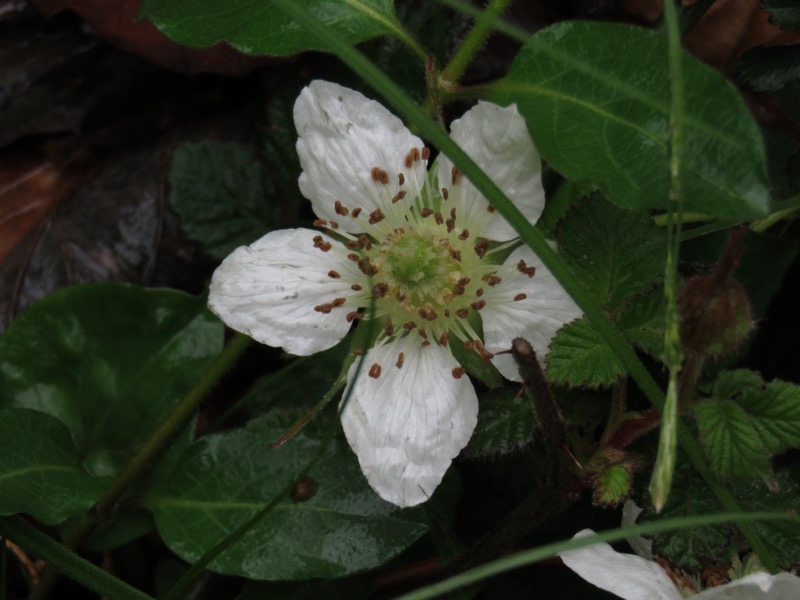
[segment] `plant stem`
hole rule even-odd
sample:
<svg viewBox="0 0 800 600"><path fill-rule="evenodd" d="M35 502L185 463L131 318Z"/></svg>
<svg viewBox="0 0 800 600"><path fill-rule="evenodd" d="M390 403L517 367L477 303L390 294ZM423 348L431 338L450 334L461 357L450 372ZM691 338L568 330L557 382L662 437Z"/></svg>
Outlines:
<svg viewBox="0 0 800 600"><path fill-rule="evenodd" d="M77 549L103 519L112 513L115 506L129 488L145 471L152 461L164 448L173 436L191 419L200 403L241 355L250 343L250 338L237 332L194 385L151 434L125 467L117 474L110 488L89 511L83 514L76 524L65 537L64 544L69 549ZM32 593L29 600L39 600L47 597L58 578L57 572L47 568L40 583Z"/></svg>

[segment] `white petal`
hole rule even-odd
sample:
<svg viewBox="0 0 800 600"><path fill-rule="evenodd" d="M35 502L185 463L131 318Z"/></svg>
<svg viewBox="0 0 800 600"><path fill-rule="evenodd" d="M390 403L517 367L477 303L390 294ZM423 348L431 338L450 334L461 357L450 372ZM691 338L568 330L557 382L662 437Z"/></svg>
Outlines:
<svg viewBox="0 0 800 600"><path fill-rule="evenodd" d="M590 583L616 595L625 600L680 600L682 596L664 570L656 563L635 555L618 553L609 544L599 543L594 545L559 554L564 564ZM587 529L576 534L575 538L584 537L595 533Z"/></svg>
<svg viewBox="0 0 800 600"><path fill-rule="evenodd" d="M406 158L412 149L422 152L423 142L409 132L400 120L378 103L357 92L333 83L318 80L313 82L301 92L294 106L294 120L299 135L297 150L303 171L299 180L300 191L311 201L315 213L322 219L336 221L344 231L356 233L366 231L370 213L380 208L389 221L398 226L403 213L417 196L425 180L427 160L418 159L409 169L405 165ZM357 220L337 213L334 206L337 200L351 212L358 207L363 211ZM381 183L373 178L372 171L375 166L386 172L388 183ZM402 190L408 193L403 200L393 204L391 199ZM398 177L401 173L405 182L401 187Z"/></svg>
<svg viewBox="0 0 800 600"><path fill-rule="evenodd" d="M637 555L641 556L646 559L653 560L655 559L652 549L653 541L639 535L625 538L626 540ZM644 510L628 498L623 505L621 523L621 527L629 527L634 525L638 517Z"/></svg>
<svg viewBox="0 0 800 600"><path fill-rule="evenodd" d="M581 315L581 311L554 277L529 247L523 246L511 253L499 272L503 281L492 288L488 286L483 297L487 306L481 311L486 349L494 353L509 349L514 338L521 337L530 342L541 362L549 351L550 342L560 328ZM519 373L512 357L508 354L499 354L492 361L504 377L514 381L520 381ZM530 277L516 268L520 260L524 260L526 265L536 269L534 276ZM518 294L525 294L525 299L514 301Z"/></svg>
<svg viewBox="0 0 800 600"><path fill-rule="evenodd" d="M338 241L312 230L304 229L287 229L271 232L249 246L236 249L214 272L210 286L209 306L228 326L268 345L281 347L288 352L297 355L309 355L331 347L340 341L350 329L346 314L357 309L352 300L358 294L349 287L358 282L368 289L368 282L352 262L344 257ZM332 302L336 298L346 298L346 305L334 308L327 314L313 310L315 306ZM334 247L325 253L313 245L316 235ZM331 278L330 270L340 274L340 279Z"/></svg>
<svg viewBox="0 0 800 600"><path fill-rule="evenodd" d="M526 124L514 105L504 108L485 102L480 102L451 125L451 137L492 179L531 223L535 223L539 218L544 207L545 197L541 181L541 161L528 132ZM448 188L449 202L456 207L459 227L466 227L473 236L479 236L498 241L510 240L518 235L499 213L488 211L488 202L467 179L461 178L460 184L452 185L452 162L443 155L439 163L439 185Z"/></svg>
<svg viewBox="0 0 800 600"><path fill-rule="evenodd" d="M427 500L439 484L450 463L467 443L477 423L478 401L469 377L453 378L452 369L458 365L449 350L434 343L423 349L420 345L421 339L413 334L405 338L391 341L369 351L358 379L353 381L355 365L350 370L345 397L352 386L352 392L342 414L342 424L350 445L358 457L362 470L370 484L383 499L402 507L413 506ZM375 364L380 365L380 374L376 379L367 373ZM400 352L404 355L402 368L396 366Z"/></svg>
<svg viewBox="0 0 800 600"><path fill-rule="evenodd" d="M780 573L776 575L771 575L762 571L731 582L725 585L707 589L700 593L695 598L706 600L797 600L800 596L800 578L788 573Z"/></svg>

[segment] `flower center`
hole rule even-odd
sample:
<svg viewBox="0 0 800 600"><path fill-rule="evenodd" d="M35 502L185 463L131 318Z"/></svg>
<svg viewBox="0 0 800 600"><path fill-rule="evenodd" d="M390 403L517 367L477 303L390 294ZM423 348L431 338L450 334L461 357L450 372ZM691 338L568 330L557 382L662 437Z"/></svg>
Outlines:
<svg viewBox="0 0 800 600"><path fill-rule="evenodd" d="M385 243L384 253L388 270L387 275L399 286L424 296L429 295L432 286L434 287L445 278L449 270L450 256L448 252L448 241L444 239L438 239L425 236L416 231L403 232L398 235L390 233Z"/></svg>

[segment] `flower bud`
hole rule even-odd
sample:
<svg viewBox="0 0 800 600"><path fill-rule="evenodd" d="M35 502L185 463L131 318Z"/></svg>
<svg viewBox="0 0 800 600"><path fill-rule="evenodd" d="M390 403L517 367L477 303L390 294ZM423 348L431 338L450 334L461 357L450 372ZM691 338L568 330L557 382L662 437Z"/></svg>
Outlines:
<svg viewBox="0 0 800 600"><path fill-rule="evenodd" d="M718 271L694 276L687 280L680 291L677 301L677 307L681 317L680 334L684 348L689 351L707 356L718 356L731 353L738 349L754 327L750 303L743 287L731 276L720 278Z"/></svg>

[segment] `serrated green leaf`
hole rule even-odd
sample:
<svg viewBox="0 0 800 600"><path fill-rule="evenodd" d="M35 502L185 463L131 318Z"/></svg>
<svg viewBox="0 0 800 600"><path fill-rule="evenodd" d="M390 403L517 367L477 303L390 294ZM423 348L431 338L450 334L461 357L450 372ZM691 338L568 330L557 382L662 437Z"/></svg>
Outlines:
<svg viewBox="0 0 800 600"><path fill-rule="evenodd" d="M490 457L515 451L531 442L537 422L532 404L523 396L516 398L513 391L503 390L483 396L481 400L477 426L463 454L468 457Z"/></svg>
<svg viewBox="0 0 800 600"><path fill-rule="evenodd" d="M559 331L551 344L551 349L547 356L547 379L553 382L573 386L599 387L612 385L625 371L623 366L614 353L584 316L576 321L568 324Z"/></svg>
<svg viewBox="0 0 800 600"><path fill-rule="evenodd" d="M130 456L131 451L151 432L218 354L222 348L223 326L206 308L205 299L170 290L151 290L123 284L103 283L71 287L48 296L18 316L0 339L0 408L29 408L53 415L67 426L89 471L98 475L112 475Z"/></svg>
<svg viewBox="0 0 800 600"><path fill-rule="evenodd" d="M742 80L758 91L773 92L783 88L789 83L800 80L800 46L773 46L769 47L759 46L747 52L743 55L737 70Z"/></svg>
<svg viewBox="0 0 800 600"><path fill-rule="evenodd" d="M631 493L632 481L633 476L629 469L622 465L611 465L601 473L593 483L593 499L594 503L604 506L616 506L623 502Z"/></svg>
<svg viewBox="0 0 800 600"><path fill-rule="evenodd" d="M619 308L629 297L648 290L663 277L663 267L666 257L666 242L664 233L645 213L617 208L596 195L586 200L561 221L556 234L560 252L592 292L602 308L613 310Z"/></svg>
<svg viewBox="0 0 800 600"><path fill-rule="evenodd" d="M271 190L265 171L253 155L242 147L216 142L202 142L183 146L174 152L170 176L170 203L180 218L183 231L190 239L200 242L213 257L222 259L239 246L253 242L275 226L277 219L277 209L270 203Z"/></svg>
<svg viewBox="0 0 800 600"><path fill-rule="evenodd" d="M332 578L375 567L392 558L428 530L422 509L402 510L380 499L369 487L352 452L344 441L336 438L308 475L316 484L317 492L305 502L294 502L287 496L252 529L210 565L211 571L265 580L290 580L317 577ZM291 423L292 417L272 415L244 429L204 437L186 449L169 479L147 492L142 503L154 513L159 532L173 551L187 561L193 562L260 510L287 486L315 455L324 435L319 423L309 425L287 444L275 449L269 448L269 443L282 435Z"/></svg>
<svg viewBox="0 0 800 600"><path fill-rule="evenodd" d="M537 147L546 161L570 180L597 183L612 202L630 208L666 208L668 200L668 138L670 111L670 89L665 38L659 33L632 26L608 23L571 21L556 24L538 32L518 54L507 76L493 86L493 99L505 104L514 102L526 118ZM685 53L682 68L686 98L684 186L685 209L722 217L755 218L766 214L769 198L763 145L759 129L737 91L724 77Z"/></svg>
<svg viewBox="0 0 800 600"><path fill-rule="evenodd" d="M69 431L64 424L54 417L38 411L23 409L0 410L0 515L26 513L46 524L57 524L93 505L110 483L110 477L93 477L84 467L80 456Z"/></svg>
<svg viewBox="0 0 800 600"><path fill-rule="evenodd" d="M763 477L770 473L769 459L772 455L800 445L800 387L781 381L774 381L766 385L757 374L744 370L721 373L713 388L713 397L698 404L694 411L703 444L713 469L722 477Z"/></svg>
<svg viewBox="0 0 800 600"><path fill-rule="evenodd" d="M284 13L269 2L254 2L250 0L143 0L138 17L149 19L166 35L180 44L192 47L208 47L224 41L246 54L288 56L304 50L323 50L327 49ZM348 42L354 44L391 31L397 27L392 0L297 0L307 10Z"/></svg>
<svg viewBox="0 0 800 600"><path fill-rule="evenodd" d="M770 20L785 29L800 29L800 4L795 0L765 0L765 8L770 16Z"/></svg>

